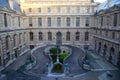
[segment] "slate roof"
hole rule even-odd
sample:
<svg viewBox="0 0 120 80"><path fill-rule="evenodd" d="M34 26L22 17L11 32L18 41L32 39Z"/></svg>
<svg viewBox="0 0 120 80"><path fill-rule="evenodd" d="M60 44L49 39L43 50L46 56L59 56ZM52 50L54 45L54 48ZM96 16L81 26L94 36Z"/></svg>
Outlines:
<svg viewBox="0 0 120 80"><path fill-rule="evenodd" d="M107 4L108 6L107 0L106 1L102 3L98 6L97 11L104 10L108 8ZM116 5L120 6L120 0L111 0L109 7L111 7L115 5Z"/></svg>

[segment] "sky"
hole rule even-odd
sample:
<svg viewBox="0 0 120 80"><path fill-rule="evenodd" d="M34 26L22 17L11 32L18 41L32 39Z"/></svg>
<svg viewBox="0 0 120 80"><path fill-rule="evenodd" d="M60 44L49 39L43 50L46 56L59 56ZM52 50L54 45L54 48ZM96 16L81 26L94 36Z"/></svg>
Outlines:
<svg viewBox="0 0 120 80"><path fill-rule="evenodd" d="M101 3L107 0L93 0L96 2L100 2Z"/></svg>

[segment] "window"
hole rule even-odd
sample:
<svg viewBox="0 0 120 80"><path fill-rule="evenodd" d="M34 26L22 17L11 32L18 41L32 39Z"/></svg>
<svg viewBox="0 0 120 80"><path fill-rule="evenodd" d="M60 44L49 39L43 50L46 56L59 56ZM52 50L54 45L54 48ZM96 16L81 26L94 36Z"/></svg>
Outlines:
<svg viewBox="0 0 120 80"><path fill-rule="evenodd" d="M32 21L32 17L29 17L29 25L30 27L33 26Z"/></svg>
<svg viewBox="0 0 120 80"><path fill-rule="evenodd" d="M0 39L0 56L2 52L2 41Z"/></svg>
<svg viewBox="0 0 120 80"><path fill-rule="evenodd" d="M4 23L5 27L9 26L7 24L7 16L5 12L4 15Z"/></svg>
<svg viewBox="0 0 120 80"><path fill-rule="evenodd" d="M59 16L57 19L57 26L61 26L61 18Z"/></svg>
<svg viewBox="0 0 120 80"><path fill-rule="evenodd" d="M67 13L70 13L70 7L67 7Z"/></svg>
<svg viewBox="0 0 120 80"><path fill-rule="evenodd" d="M48 26L51 26L51 19L52 18L48 17Z"/></svg>
<svg viewBox="0 0 120 80"><path fill-rule="evenodd" d="M23 38L23 42L26 42L26 32L24 32Z"/></svg>
<svg viewBox="0 0 120 80"><path fill-rule="evenodd" d="M20 32L19 37L19 44L23 43L22 42L22 34Z"/></svg>
<svg viewBox="0 0 120 80"><path fill-rule="evenodd" d="M88 27L90 22L88 17L86 17L85 25Z"/></svg>
<svg viewBox="0 0 120 80"><path fill-rule="evenodd" d="M76 17L76 25L77 27L80 26L80 17Z"/></svg>
<svg viewBox="0 0 120 80"><path fill-rule="evenodd" d="M85 41L88 41L89 39L89 32L85 32Z"/></svg>
<svg viewBox="0 0 120 80"><path fill-rule="evenodd" d="M107 38L108 35L108 31L107 30L105 34Z"/></svg>
<svg viewBox="0 0 120 80"><path fill-rule="evenodd" d="M86 9L86 13L89 13L90 12L90 8L88 6Z"/></svg>
<svg viewBox="0 0 120 80"><path fill-rule="evenodd" d="M117 16L118 18L117 14L114 14L114 26L117 26Z"/></svg>
<svg viewBox="0 0 120 80"><path fill-rule="evenodd" d="M60 13L61 11L60 7L57 8L57 13Z"/></svg>
<svg viewBox="0 0 120 80"><path fill-rule="evenodd" d="M101 16L101 26L103 26L103 16Z"/></svg>
<svg viewBox="0 0 120 80"><path fill-rule="evenodd" d="M6 48L7 50L10 49L10 37L8 35L6 38Z"/></svg>
<svg viewBox="0 0 120 80"><path fill-rule="evenodd" d="M18 18L18 24L20 28L20 15Z"/></svg>
<svg viewBox="0 0 120 80"><path fill-rule="evenodd" d="M76 41L79 41L80 33L78 32L76 32L76 39L75 37Z"/></svg>
<svg viewBox="0 0 120 80"><path fill-rule="evenodd" d="M38 12L41 13L41 8L38 8Z"/></svg>
<svg viewBox="0 0 120 80"><path fill-rule="evenodd" d="M38 18L38 26L42 26L42 18Z"/></svg>
<svg viewBox="0 0 120 80"><path fill-rule="evenodd" d="M0 67L2 64L2 57L1 59L2 51L2 41L0 39Z"/></svg>
<svg viewBox="0 0 120 80"><path fill-rule="evenodd" d="M18 44L16 43L17 39L17 36L16 33L13 37L13 41L14 45L13 43L14 47Z"/></svg>
<svg viewBox="0 0 120 80"><path fill-rule="evenodd" d="M48 7L48 13L52 12L51 11L50 7L49 9Z"/></svg>
<svg viewBox="0 0 120 80"><path fill-rule="evenodd" d="M33 9L29 8L29 12L32 12L32 10Z"/></svg>
<svg viewBox="0 0 120 80"><path fill-rule="evenodd" d="M66 32L66 41L70 41L70 32L68 32L70 31Z"/></svg>
<svg viewBox="0 0 120 80"><path fill-rule="evenodd" d="M48 32L48 41L52 41L52 33L50 32Z"/></svg>
<svg viewBox="0 0 120 80"><path fill-rule="evenodd" d="M80 14L80 7L77 7L76 9L78 14L79 12Z"/></svg>
<svg viewBox="0 0 120 80"><path fill-rule="evenodd" d="M31 32L29 33L30 37L30 41L33 41L33 32Z"/></svg>
<svg viewBox="0 0 120 80"><path fill-rule="evenodd" d="M65 25L70 26L70 18L68 16L66 20L67 24Z"/></svg>
<svg viewBox="0 0 120 80"><path fill-rule="evenodd" d="M112 38L115 39L115 32L112 33Z"/></svg>
<svg viewBox="0 0 120 80"><path fill-rule="evenodd" d="M42 41L43 40L43 36L42 32L39 32L39 40Z"/></svg>

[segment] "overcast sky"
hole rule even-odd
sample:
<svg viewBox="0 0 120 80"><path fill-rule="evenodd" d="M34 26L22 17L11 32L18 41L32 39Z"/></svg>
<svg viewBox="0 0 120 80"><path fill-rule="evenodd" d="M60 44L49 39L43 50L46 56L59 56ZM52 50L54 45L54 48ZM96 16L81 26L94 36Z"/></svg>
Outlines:
<svg viewBox="0 0 120 80"><path fill-rule="evenodd" d="M107 0L93 0L96 2L101 2L101 3Z"/></svg>

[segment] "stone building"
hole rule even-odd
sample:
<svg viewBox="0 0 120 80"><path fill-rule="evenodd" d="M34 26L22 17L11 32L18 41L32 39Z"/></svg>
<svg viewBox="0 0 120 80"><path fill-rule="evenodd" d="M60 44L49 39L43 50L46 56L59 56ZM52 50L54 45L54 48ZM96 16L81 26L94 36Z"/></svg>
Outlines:
<svg viewBox="0 0 120 80"><path fill-rule="evenodd" d="M120 67L120 1L118 0L109 0L103 3L98 6L98 10L95 14L95 20L96 26L94 27L92 33L93 31L93 39L95 47L95 50L106 59L110 62L114 64L115 65L119 65Z"/></svg>
<svg viewBox="0 0 120 80"><path fill-rule="evenodd" d="M116 65L120 64L120 34L119 25L120 27L119 21L120 17L119 10L120 12L119 5L107 6L110 7L103 10L100 9L97 2L96 4L93 0L40 0L0 0L0 68L1 70L8 66L11 63L19 56L23 54L28 50L40 45L45 44L58 44L62 45L66 44L73 45L79 45L82 47L90 49L94 46L95 46L95 50L100 54ZM113 25L112 23L113 20Z"/></svg>

